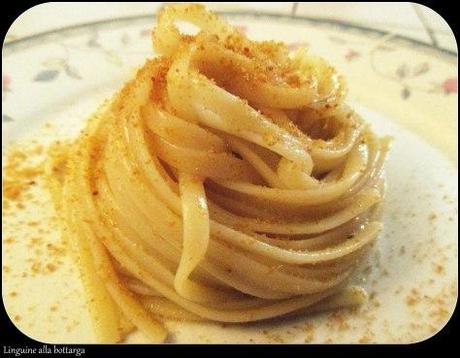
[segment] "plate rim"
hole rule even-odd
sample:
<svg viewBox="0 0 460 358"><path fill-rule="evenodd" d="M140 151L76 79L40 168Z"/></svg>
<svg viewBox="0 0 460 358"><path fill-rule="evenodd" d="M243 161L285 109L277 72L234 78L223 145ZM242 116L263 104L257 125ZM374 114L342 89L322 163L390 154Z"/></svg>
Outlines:
<svg viewBox="0 0 460 358"><path fill-rule="evenodd" d="M459 54L455 51L439 47L434 44L427 43L404 35L385 30L373 28L368 26L342 20L319 17L313 17L301 15L292 15L273 13L266 13L254 11L216 11L216 13L229 17L250 17L260 19L264 18L269 19L283 20L327 26L332 28L337 27L351 31L358 31L368 36L371 34L376 35L384 36L392 34L390 41L396 43L403 43L424 51L432 55L443 55L444 59L455 60ZM156 18L157 14L147 15L138 15L124 16L66 26L34 34L17 39L7 40L8 34L13 26L11 25L7 32L7 35L2 47L2 57L10 53L3 53L4 51L8 52L19 48L25 45L35 45L41 43L43 39L50 38L58 34L70 34L77 33L81 30L90 28L99 29L105 28L109 25L124 25L132 21L139 21L152 20L153 23Z"/></svg>

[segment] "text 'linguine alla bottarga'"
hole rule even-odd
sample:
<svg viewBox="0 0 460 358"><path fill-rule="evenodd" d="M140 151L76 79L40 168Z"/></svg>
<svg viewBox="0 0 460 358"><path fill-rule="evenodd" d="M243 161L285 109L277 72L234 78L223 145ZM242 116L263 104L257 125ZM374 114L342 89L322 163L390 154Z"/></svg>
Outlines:
<svg viewBox="0 0 460 358"><path fill-rule="evenodd" d="M165 319L200 320L241 323L361 304L367 298L364 289L346 284L381 229L378 212L383 193L382 169L389 139L379 139L354 111L343 103L345 90L343 80L331 66L305 49L290 52L284 44L271 41L253 42L200 5L174 5L163 8L153 33L153 44L157 57L147 62L113 99L96 113L80 136L72 143L53 147L48 169L53 197L67 234L73 242L99 342L118 342L133 328L141 330L153 342L165 341L167 333L161 321ZM190 22L200 29L195 36L181 34L175 25L177 21Z"/></svg>

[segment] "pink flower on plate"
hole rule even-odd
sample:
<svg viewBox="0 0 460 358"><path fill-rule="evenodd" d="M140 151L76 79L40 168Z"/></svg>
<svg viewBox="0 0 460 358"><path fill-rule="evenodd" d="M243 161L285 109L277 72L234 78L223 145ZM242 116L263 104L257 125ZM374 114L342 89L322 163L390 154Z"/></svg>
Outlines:
<svg viewBox="0 0 460 358"><path fill-rule="evenodd" d="M443 90L445 94L456 93L457 93L458 89L458 83L457 85L458 80L457 77L453 77L446 79L441 85Z"/></svg>
<svg viewBox="0 0 460 358"><path fill-rule="evenodd" d="M151 29L145 29L141 30L139 34L140 34L141 37L146 37L151 35Z"/></svg>
<svg viewBox="0 0 460 358"><path fill-rule="evenodd" d="M10 91L11 77L7 75L2 75L2 91Z"/></svg>
<svg viewBox="0 0 460 358"><path fill-rule="evenodd" d="M288 44L288 49L291 51L297 50L299 48L306 47L309 45L305 42L296 42Z"/></svg>
<svg viewBox="0 0 460 358"><path fill-rule="evenodd" d="M241 33L244 34L248 33L247 32L247 27L243 25L238 25L240 26L236 26L236 30Z"/></svg>
<svg viewBox="0 0 460 358"><path fill-rule="evenodd" d="M355 59L356 58L361 56L360 53L352 49L349 49L345 56L344 56L347 61L351 61Z"/></svg>

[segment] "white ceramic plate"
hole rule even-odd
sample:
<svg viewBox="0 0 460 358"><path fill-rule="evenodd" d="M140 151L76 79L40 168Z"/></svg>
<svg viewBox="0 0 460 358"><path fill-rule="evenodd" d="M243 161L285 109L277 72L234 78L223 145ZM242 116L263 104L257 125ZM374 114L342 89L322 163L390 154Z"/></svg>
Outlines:
<svg viewBox="0 0 460 358"><path fill-rule="evenodd" d="M288 42L294 47L305 43L334 64L349 80L351 105L374 126L376 133L393 135L394 143L386 165L387 193L384 215L385 228L368 262L356 279L372 293L369 303L357 310L324 313L311 316L242 325L167 322L170 342L191 343L242 343L257 342L286 343L370 343L414 342L428 338L441 329L450 318L457 299L458 232L456 147L456 68L454 55L407 39L395 37L345 24L267 15L234 14L227 17L254 39L274 38ZM152 56L149 37L154 18L139 17L85 25L11 42L4 46L2 143L3 151L15 143L26 143L34 138L45 144L55 139L74 136L101 102L119 88L145 59ZM49 243L59 245L59 234L48 195L39 181L33 189L38 200L12 215L4 215L2 250L3 258L3 299L10 318L23 333L39 341L66 343L72 342L91 343L94 338L78 271L71 258L64 254L56 270L46 271L46 252ZM129 336L128 342L146 342L139 332ZM45 269L33 270L32 265L37 262ZM28 221L39 221L38 226L27 226Z"/></svg>

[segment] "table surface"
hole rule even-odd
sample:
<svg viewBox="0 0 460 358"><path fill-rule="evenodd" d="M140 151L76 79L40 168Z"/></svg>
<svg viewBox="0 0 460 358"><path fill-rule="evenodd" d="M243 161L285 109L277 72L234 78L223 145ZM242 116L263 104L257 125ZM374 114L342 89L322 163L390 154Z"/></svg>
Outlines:
<svg viewBox="0 0 460 358"><path fill-rule="evenodd" d="M378 29L394 33L418 40L449 51L457 52L457 46L455 38L449 26L441 16L429 8L419 4L411 3L361 3L357 2L343 3L332 2L324 3L315 2L303 3L250 3L206 3L208 7L218 11L247 11L265 13L274 13L287 15L330 19L350 22L359 25ZM9 29L6 40L7 42L64 27L85 23L107 20L113 18L153 14L165 4L161 2L152 2L144 3L136 2L104 3L100 2L64 3L55 3L51 2L34 6L18 17Z"/></svg>

